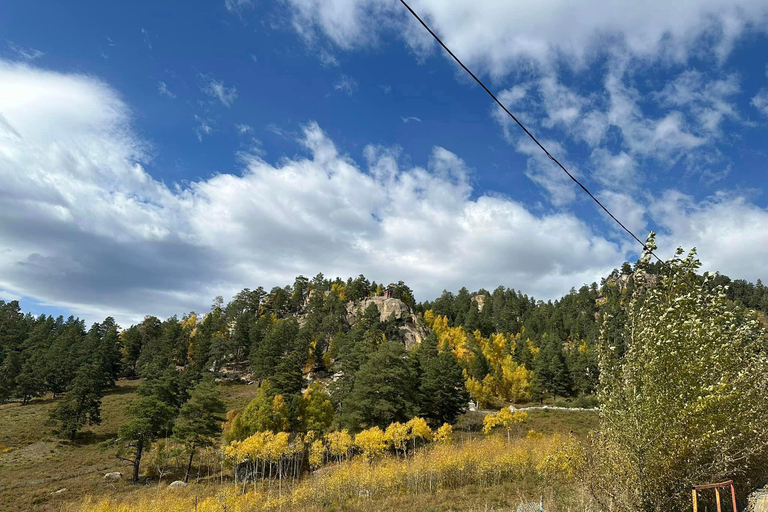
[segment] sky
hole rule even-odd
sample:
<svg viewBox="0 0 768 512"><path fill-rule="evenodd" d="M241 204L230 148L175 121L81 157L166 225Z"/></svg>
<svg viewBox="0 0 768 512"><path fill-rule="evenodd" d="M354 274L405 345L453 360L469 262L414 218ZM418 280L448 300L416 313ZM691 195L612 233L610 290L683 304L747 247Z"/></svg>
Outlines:
<svg viewBox="0 0 768 512"><path fill-rule="evenodd" d="M420 300L434 299L443 289L512 287L546 301L601 278L625 261L635 260L641 247L595 206L437 45L396 0L214 0L203 2L8 1L0 3L0 300L19 300L25 312L82 316L90 323L113 315L124 327L150 314L161 317L208 309L216 295L229 299L238 289L290 285L297 275L365 276L378 282L406 281ZM639 239L656 230L660 257L670 258L677 247L696 247L705 269L752 281L765 277L768 254L768 0L608 1L413 0L410 4L521 120Z"/></svg>

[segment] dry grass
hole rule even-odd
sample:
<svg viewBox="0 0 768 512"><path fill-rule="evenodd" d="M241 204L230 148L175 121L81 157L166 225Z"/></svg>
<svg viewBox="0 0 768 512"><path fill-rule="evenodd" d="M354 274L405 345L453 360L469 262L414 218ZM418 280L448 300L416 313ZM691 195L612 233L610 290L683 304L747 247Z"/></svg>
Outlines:
<svg viewBox="0 0 768 512"><path fill-rule="evenodd" d="M359 458L325 467L290 487L279 488L275 482L260 482L243 487L230 484L216 487L210 484L193 486L182 490L160 489L139 493L129 500L97 499L88 500L71 512L148 512L158 510L177 512L196 509L201 512L233 512L331 510L468 510L512 510L523 501L536 501L545 495L550 510L591 510L593 505L576 481L575 473L581 460L579 447L574 438L559 436L539 436L534 439L518 439L510 443L499 437L469 441L455 445L430 446L407 458L387 456L370 463Z"/></svg>
<svg viewBox="0 0 768 512"><path fill-rule="evenodd" d="M102 402L102 424L86 428L75 443L57 439L46 424L49 412L56 402L49 397L34 400L24 407L17 403L0 405L0 512L24 510L60 510L62 504L73 501L78 503L88 495L119 497L131 493L138 488L124 481L111 484L104 482L103 473L119 470L127 475L127 469L114 457L114 451L99 449L99 442L116 437L119 425L125 418L125 409L133 398L139 381L119 381L116 389L108 391ZM255 395L255 386L225 385L220 388L225 401L230 408L242 407ZM63 488L68 490L58 494L50 494Z"/></svg>
<svg viewBox="0 0 768 512"><path fill-rule="evenodd" d="M115 437L120 423L125 419L124 410L133 398L138 381L119 381L117 389L107 393L103 400L102 424L85 430L76 443L61 441L52 435L46 423L48 413L55 403L50 397L35 400L25 407L15 403L0 406L0 512L23 510L59 511L64 506L77 509L86 496L93 496L96 500L109 499L119 502L138 500L169 491L161 490L156 480L147 486L135 486L126 481L106 483L102 474L112 471L120 471L127 475L129 471L114 457L114 451L99 449L99 442ZM506 483L492 487L465 486L460 490L445 489L434 495L397 495L360 503L352 502L329 506L326 510L440 510L505 510L508 505L513 510L522 499L520 493L538 501L539 485L526 491L526 482L518 481L513 485ZM531 411L524 431L532 428L544 433L581 434L594 427L597 415L587 413ZM202 466L200 470L200 483L176 494L182 497L191 494L192 501L187 500L183 510L194 510L194 491L203 496L209 496L231 486L229 471L222 476L212 467ZM228 408L243 408L255 395L255 387L243 385L222 385L220 389ZM457 444L482 437L475 429L482 425L482 417L469 414L461 421L464 428L454 431ZM172 471L163 476L165 484L179 477L178 471ZM62 488L68 490L59 494L50 494ZM192 473L198 476L197 462ZM209 478L209 468L213 473Z"/></svg>

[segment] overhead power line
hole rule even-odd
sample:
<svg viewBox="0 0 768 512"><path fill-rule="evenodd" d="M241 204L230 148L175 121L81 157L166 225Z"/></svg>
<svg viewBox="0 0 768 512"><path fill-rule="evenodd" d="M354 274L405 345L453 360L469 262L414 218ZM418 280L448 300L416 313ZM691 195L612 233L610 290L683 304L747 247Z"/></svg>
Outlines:
<svg viewBox="0 0 768 512"><path fill-rule="evenodd" d="M640 239L608 210L590 191L553 156L549 152L523 124L518 119L496 96L446 45L439 37L408 4L405 0L399 0L416 19L433 37L440 45L486 92L517 124L544 153L550 159L598 205L601 209L646 250L647 250L645 243ZM651 253L659 261L663 261L656 254Z"/></svg>

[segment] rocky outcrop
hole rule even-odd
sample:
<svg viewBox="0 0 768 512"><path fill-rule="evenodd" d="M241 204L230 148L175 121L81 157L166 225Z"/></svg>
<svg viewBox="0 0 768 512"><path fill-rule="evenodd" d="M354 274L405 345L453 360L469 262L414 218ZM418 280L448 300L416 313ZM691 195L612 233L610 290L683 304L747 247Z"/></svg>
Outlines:
<svg viewBox="0 0 768 512"><path fill-rule="evenodd" d="M187 483L184 482L179 480L180 481L175 481L169 484L168 487L170 489L187 487Z"/></svg>
<svg viewBox="0 0 768 512"><path fill-rule="evenodd" d="M110 481L116 481L122 479L123 476L121 472L111 472L104 475L104 479Z"/></svg>
<svg viewBox="0 0 768 512"><path fill-rule="evenodd" d="M375 305L379 311L380 321L384 322L392 318L400 322L399 329L405 343L406 348L409 349L418 344L429 334L429 330L420 317L414 314L408 306L399 299L377 296L366 298L357 302L351 302L347 303L347 319L352 325L357 318L363 314L370 305Z"/></svg>
<svg viewBox="0 0 768 512"><path fill-rule="evenodd" d="M371 304L376 305L379 311L381 322L385 322L393 315L396 320L401 320L411 314L410 308L403 302L399 299L393 298L386 298L382 296L375 296L366 298L356 302L351 301L347 303L347 318L350 324L354 323L357 317L361 316Z"/></svg>
<svg viewBox="0 0 768 512"><path fill-rule="evenodd" d="M485 305L485 302L487 298L487 296L483 294L477 294L479 295L475 295L470 299L473 301L477 303L478 308L478 312L482 312Z"/></svg>

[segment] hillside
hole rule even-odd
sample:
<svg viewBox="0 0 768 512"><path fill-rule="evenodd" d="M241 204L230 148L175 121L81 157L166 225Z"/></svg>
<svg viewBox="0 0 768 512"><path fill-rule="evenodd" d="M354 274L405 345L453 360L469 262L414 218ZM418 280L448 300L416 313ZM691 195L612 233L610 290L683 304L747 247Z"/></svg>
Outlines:
<svg viewBox="0 0 768 512"><path fill-rule="evenodd" d="M126 406L137 397L138 380L120 380L115 389L106 392L102 404L103 424L85 428L75 443L58 439L46 425L49 413L55 402L50 396L35 399L25 406L15 403L0 405L0 511L23 510L57 511L65 503L78 503L86 496L124 498L142 490L143 486L137 488L125 480L115 483L105 481L104 474L115 471L128 475L127 466L117 459L114 451L99 446L101 442L117 436L119 426L126 418ZM566 434L572 431L582 435L596 426L596 416L554 411L536 411L530 413L528 427L544 434ZM222 384L218 388L228 409L242 409L256 394L257 386L242 384L228 385ZM469 413L460 419L456 432L460 439L477 438L482 424L482 413ZM231 479L231 472L219 473L220 467L215 467L211 477ZM162 479L166 484L181 477L177 471L171 471ZM482 494L461 498L466 501L482 503ZM500 489L496 500L503 499L504 492ZM202 472L207 475L207 466L201 466ZM197 463L194 469L197 474Z"/></svg>
<svg viewBox="0 0 768 512"><path fill-rule="evenodd" d="M134 495L152 509L148 488L186 479L196 482L202 496L218 495L243 478L271 496L273 474L295 494L305 485L330 486L320 475L306 484L297 476L343 462L355 468L359 457L376 459L383 469L406 475L419 457L436 465L427 472L442 481L452 481L433 457L450 457L437 439L451 439L456 444L483 443L499 429L512 458L535 452L562 434L581 437L598 426L595 412L544 410L510 414L505 405L551 404L594 408L601 369L613 367L597 357L600 342L611 346L616 360L631 356L625 339L631 297L647 297L667 279L667 268L650 266L640 275L628 266L601 281L573 291L555 302L541 302L511 289L446 292L433 301L416 303L410 290L403 282L384 287L360 277L346 281L299 277L291 287L242 291L228 303L217 297L209 313L164 319L148 316L140 323L123 329L110 318L87 329L81 320L24 315L15 302L0 304L0 398L0 496L11 508L37 506L50 510L92 494L97 502L111 496L121 502ZM478 466L460 480L474 506L486 506L488 496L501 508L535 497L526 486L543 478L542 462L534 457L518 468L525 476L511 500L508 487L484 476L468 447L464 463ZM751 314L743 306L762 308L768 295L763 285L736 282L720 293L725 276L703 277L688 273L689 285L723 299L721 307L739 323L748 322ZM558 467L558 498L564 506L585 489L575 486L573 465L580 456ZM411 485L405 476L380 499ZM104 481L104 473L122 471L120 482ZM338 436L346 437L346 449L333 456ZM295 503L318 504L292 494ZM369 483L357 482L362 492L371 493ZM328 474L352 476L339 467ZM483 492L471 487L482 481Z"/></svg>

